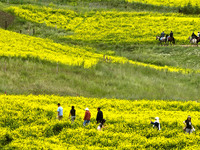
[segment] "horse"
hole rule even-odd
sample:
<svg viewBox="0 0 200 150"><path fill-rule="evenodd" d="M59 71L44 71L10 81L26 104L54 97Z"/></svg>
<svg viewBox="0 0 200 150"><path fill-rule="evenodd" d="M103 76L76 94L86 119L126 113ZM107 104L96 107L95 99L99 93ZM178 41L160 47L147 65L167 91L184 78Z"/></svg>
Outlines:
<svg viewBox="0 0 200 150"><path fill-rule="evenodd" d="M188 40L190 40L190 42L191 44L197 44L198 47L198 42L200 42L200 38L199 37L197 39L196 38L193 38L190 36L188 39ZM197 39L198 39L198 40Z"/></svg>
<svg viewBox="0 0 200 150"><path fill-rule="evenodd" d="M156 40L159 40L161 45L162 45L162 42L165 42L166 44L166 37L162 37L162 39L160 39L161 37L160 36L156 36Z"/></svg>
<svg viewBox="0 0 200 150"><path fill-rule="evenodd" d="M198 43L200 42L200 37L198 37L197 40L197 45L198 47Z"/></svg>
<svg viewBox="0 0 200 150"><path fill-rule="evenodd" d="M170 41L170 44L175 44L175 38L173 37L168 36L170 35L166 35L167 42L169 43Z"/></svg>

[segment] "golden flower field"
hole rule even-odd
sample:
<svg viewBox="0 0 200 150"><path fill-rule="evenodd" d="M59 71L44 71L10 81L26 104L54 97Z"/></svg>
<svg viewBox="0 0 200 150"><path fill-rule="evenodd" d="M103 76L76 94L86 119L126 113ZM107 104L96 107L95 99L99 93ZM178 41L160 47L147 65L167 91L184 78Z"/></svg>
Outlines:
<svg viewBox="0 0 200 150"><path fill-rule="evenodd" d="M42 24L46 24L47 26L56 27L64 29L73 33L73 34L65 36L66 39L77 40L88 42L97 42L97 43L101 42L113 44L127 43L144 44L148 44L157 43L156 38L163 30L167 35L172 31L174 32L174 36L177 44L188 44L189 42L188 37L192 35L192 31L196 33L199 31L200 21L199 16L190 16L181 14L173 13L165 13L143 12L129 12L107 11L99 11L95 12L79 13L72 10L57 9L49 7L40 7L29 5L23 5L18 7L13 7L7 8L11 11L16 15L27 20Z"/></svg>
<svg viewBox="0 0 200 150"><path fill-rule="evenodd" d="M19 34L19 33L10 32L5 30L0 29L1 33L0 46L1 56L17 57L28 58L28 57L37 58L55 63L60 63L68 65L77 66L84 66L84 68L89 68L95 65L100 61L106 61L106 57L109 59L108 62L117 63L129 63L138 66L147 67L161 71L178 72L183 74L194 73L200 73L200 70L197 70L187 69L169 66L159 66L151 64L146 64L146 63L129 60L127 58L111 56L104 56L104 54L100 54L88 51L86 49L78 47L74 47L66 45L57 44L50 40L46 39L37 38L29 36Z"/></svg>
<svg viewBox="0 0 200 150"><path fill-rule="evenodd" d="M198 5L200 5L198 0L191 0L193 1L187 0L182 1L184 0L175 0L177 1L171 0L164 0L166 1L162 0L147 0L149 1L143 0L126 0L129 2L138 2L154 5L160 5L158 6L162 5L167 6L173 6L171 7L176 6L176 7L179 6L184 6L188 4L190 1L191 5L195 6L196 5L200 6Z"/></svg>
<svg viewBox="0 0 200 150"><path fill-rule="evenodd" d="M0 120L1 128L0 127L1 133L0 137L2 145L7 145L3 148L18 149L71 149L177 149L198 149L199 147L198 141L200 140L200 135L199 127L200 116L199 112L200 104L195 101L179 102L175 101L151 100L137 100L131 101L127 100L91 98L81 97L63 97L51 95L40 95L36 96L32 95L0 95L1 105L1 113L2 115ZM103 132L97 131L96 116L97 112L96 107L101 107L106 121L106 127ZM193 134L190 135L183 132L183 122L188 117L186 116L191 115L193 124L196 130ZM90 110L91 114L91 122L90 126L83 127L84 110L87 106ZM60 102L64 110L64 119L61 121L56 120L57 103ZM153 121L156 116L160 117L161 131L154 130L149 120ZM75 106L76 112L76 116L75 124L72 124L68 117L69 112L72 105Z"/></svg>

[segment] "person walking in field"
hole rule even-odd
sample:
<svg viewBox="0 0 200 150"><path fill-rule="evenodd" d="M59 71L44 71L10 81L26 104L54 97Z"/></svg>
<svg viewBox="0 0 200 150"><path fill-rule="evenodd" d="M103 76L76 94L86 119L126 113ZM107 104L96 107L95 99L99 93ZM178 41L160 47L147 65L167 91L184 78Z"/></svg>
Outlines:
<svg viewBox="0 0 200 150"><path fill-rule="evenodd" d="M103 119L103 113L100 109L100 107L98 107L97 109L98 113L97 111L97 117L96 118L97 124L101 122Z"/></svg>
<svg viewBox="0 0 200 150"><path fill-rule="evenodd" d="M86 108L85 111L85 115L83 120L84 120L83 125L84 127L87 123L89 126L90 123L91 113L90 113L88 108Z"/></svg>
<svg viewBox="0 0 200 150"><path fill-rule="evenodd" d="M76 109L75 111L74 107L73 105L70 111L69 116L70 117L71 115L71 123L73 124L76 117Z"/></svg>
<svg viewBox="0 0 200 150"><path fill-rule="evenodd" d="M157 130L161 130L160 126L159 117L155 117L155 122L150 121L151 123L152 125L153 123L153 127L159 129Z"/></svg>
<svg viewBox="0 0 200 150"><path fill-rule="evenodd" d="M105 124L106 120L104 119L103 118L101 122L98 126L97 129L98 131L102 131L103 128L105 128Z"/></svg>
<svg viewBox="0 0 200 150"><path fill-rule="evenodd" d="M58 103L58 110L57 108L58 115L57 116L58 120L62 120L63 116L63 109L60 105L60 103Z"/></svg>
<svg viewBox="0 0 200 150"><path fill-rule="evenodd" d="M184 130L185 132L190 134L191 133L196 130L194 128L192 125L191 120L191 116L189 116L186 118L188 119L183 122L185 125Z"/></svg>

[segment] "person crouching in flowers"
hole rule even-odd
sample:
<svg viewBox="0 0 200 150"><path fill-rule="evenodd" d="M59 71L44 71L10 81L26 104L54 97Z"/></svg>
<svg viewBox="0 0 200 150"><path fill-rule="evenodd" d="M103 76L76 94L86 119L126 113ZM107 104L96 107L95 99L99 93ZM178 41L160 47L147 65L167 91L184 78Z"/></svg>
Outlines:
<svg viewBox="0 0 200 150"><path fill-rule="evenodd" d="M189 134L193 132L194 131L195 131L194 127L192 125L191 120L191 116L188 116L187 121L186 119L183 123L185 124L184 131L186 131L186 133L190 133Z"/></svg>
<svg viewBox="0 0 200 150"><path fill-rule="evenodd" d="M102 122L98 125L97 129L98 131L102 131L102 128L105 128L105 124L106 120L104 119L100 121Z"/></svg>
<svg viewBox="0 0 200 150"><path fill-rule="evenodd" d="M158 129L158 130L162 129L160 127L159 117L155 117L155 122L150 121L152 122L150 123L153 124L153 127Z"/></svg>

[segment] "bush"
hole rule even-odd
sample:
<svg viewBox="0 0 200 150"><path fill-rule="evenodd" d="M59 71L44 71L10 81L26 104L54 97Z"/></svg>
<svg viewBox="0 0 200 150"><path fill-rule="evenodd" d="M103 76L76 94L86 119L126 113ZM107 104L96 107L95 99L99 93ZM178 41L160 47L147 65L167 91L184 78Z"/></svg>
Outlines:
<svg viewBox="0 0 200 150"><path fill-rule="evenodd" d="M0 132L1 130L0 141L0 149L2 145L3 146L4 146L10 143L13 139L10 133L10 132L5 129L6 130L1 129Z"/></svg>
<svg viewBox="0 0 200 150"><path fill-rule="evenodd" d="M200 14L200 9L198 5L196 3L196 6L192 6L192 5L190 2L181 9L179 9L180 14L181 13L188 14Z"/></svg>

